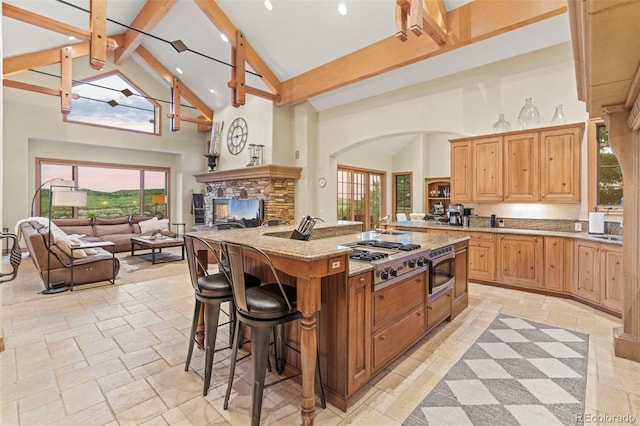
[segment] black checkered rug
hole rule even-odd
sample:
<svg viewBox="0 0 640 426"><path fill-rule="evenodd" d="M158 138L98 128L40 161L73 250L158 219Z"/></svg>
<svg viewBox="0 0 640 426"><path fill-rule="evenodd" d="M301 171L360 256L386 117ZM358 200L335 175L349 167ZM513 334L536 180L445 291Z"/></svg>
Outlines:
<svg viewBox="0 0 640 426"><path fill-rule="evenodd" d="M499 315L471 347L404 422L404 426L425 425L437 426L446 425L536 425L582 425L581 416L584 410L588 356L588 335L505 315Z"/></svg>

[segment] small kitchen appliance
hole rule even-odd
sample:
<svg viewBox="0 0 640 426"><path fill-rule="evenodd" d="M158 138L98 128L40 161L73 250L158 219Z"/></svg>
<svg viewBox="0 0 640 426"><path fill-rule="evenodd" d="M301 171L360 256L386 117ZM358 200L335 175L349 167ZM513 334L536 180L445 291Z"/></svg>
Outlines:
<svg viewBox="0 0 640 426"><path fill-rule="evenodd" d="M458 226L462 226L463 224L464 208L464 204L457 204L453 203L449 205L449 225Z"/></svg>
<svg viewBox="0 0 640 426"><path fill-rule="evenodd" d="M589 234L604 234L605 216L605 212L589 212Z"/></svg>

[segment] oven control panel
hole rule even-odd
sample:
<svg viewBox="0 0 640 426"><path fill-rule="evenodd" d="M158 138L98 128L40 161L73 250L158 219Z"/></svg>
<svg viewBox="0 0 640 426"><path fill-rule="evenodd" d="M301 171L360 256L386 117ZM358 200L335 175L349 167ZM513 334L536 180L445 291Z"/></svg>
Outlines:
<svg viewBox="0 0 640 426"><path fill-rule="evenodd" d="M451 244L450 246L446 246L441 248L431 250L428 256L429 260L433 261L443 257L452 255L454 252L454 248Z"/></svg>

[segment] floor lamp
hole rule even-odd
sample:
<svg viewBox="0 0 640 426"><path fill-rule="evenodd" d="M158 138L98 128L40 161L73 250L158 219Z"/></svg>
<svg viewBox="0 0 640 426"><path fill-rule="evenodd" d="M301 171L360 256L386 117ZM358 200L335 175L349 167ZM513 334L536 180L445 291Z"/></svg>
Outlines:
<svg viewBox="0 0 640 426"><path fill-rule="evenodd" d="M155 214L157 217L158 213L158 204L165 204L166 202L166 196L161 194L157 194L153 195L152 201L155 205ZM164 217L164 213L163 211L163 215Z"/></svg>
<svg viewBox="0 0 640 426"><path fill-rule="evenodd" d="M52 222L52 210L55 206L78 207L86 206L87 192L82 191L78 191L76 186L61 185L50 185L49 210L48 243L47 273L46 288L40 294L52 294L66 291L70 288L64 282L60 283L52 283L50 278L51 262L51 249L53 245L51 232ZM71 185L74 183L70 181Z"/></svg>
<svg viewBox="0 0 640 426"><path fill-rule="evenodd" d="M35 212L35 204L36 198L40 192L43 187L47 184L56 181L64 182L66 181L62 178L54 178L46 181L41 184L36 190L32 199L31 206L31 213L30 217L33 217ZM72 181L71 184L73 184Z"/></svg>

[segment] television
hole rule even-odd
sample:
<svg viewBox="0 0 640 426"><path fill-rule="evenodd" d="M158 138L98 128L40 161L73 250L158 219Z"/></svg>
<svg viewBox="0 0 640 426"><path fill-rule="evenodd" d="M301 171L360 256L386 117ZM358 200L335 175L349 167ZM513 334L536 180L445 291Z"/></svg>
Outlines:
<svg viewBox="0 0 640 426"><path fill-rule="evenodd" d="M238 222L242 223L246 227L256 227L262 224L264 217L264 200L260 199L232 199L212 198L213 224L219 223Z"/></svg>

